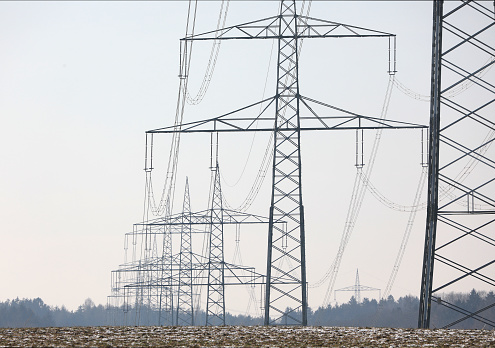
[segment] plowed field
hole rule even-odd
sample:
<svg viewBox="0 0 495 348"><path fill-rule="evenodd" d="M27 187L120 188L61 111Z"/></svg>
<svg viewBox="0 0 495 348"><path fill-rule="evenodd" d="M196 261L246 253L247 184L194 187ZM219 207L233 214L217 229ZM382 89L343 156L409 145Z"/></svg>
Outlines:
<svg viewBox="0 0 495 348"><path fill-rule="evenodd" d="M427 330L380 328L309 327L244 327L234 326L230 327L106 327L38 328L0 329L0 346L46 346L90 346L97 347L120 346L214 347L402 347L495 347L495 332L486 330Z"/></svg>

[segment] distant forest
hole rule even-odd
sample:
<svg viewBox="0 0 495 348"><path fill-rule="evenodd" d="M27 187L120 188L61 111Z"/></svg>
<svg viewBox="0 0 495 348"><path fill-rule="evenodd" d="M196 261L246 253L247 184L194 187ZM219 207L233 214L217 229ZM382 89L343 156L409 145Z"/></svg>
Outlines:
<svg viewBox="0 0 495 348"><path fill-rule="evenodd" d="M124 313L119 308L109 308L102 305L96 306L92 300L88 299L74 311L70 311L63 307L52 307L45 304L39 297L35 299L17 299L0 302L0 327L58 327L81 326L134 325L128 317L127 322L123 322L123 315L118 319L111 313ZM419 301L418 297L408 296L402 297L396 300L391 296L380 301L365 299L359 304L353 296L349 302L339 305L309 310L308 317L308 324L312 326L382 327L417 328ZM495 303L495 293L479 292L473 290L469 293L451 293L442 295L442 300L466 309L472 311ZM463 317L462 315L433 302L432 307L432 328L445 326ZM241 315L236 315L226 314L226 325L263 325L263 318ZM458 329L493 329L473 319L467 319L451 327ZM199 310L195 316L197 325L205 325L205 313ZM488 320L495 321L495 306L482 313ZM157 325L155 321L148 311L149 325ZM292 324L289 322L281 322L281 324Z"/></svg>

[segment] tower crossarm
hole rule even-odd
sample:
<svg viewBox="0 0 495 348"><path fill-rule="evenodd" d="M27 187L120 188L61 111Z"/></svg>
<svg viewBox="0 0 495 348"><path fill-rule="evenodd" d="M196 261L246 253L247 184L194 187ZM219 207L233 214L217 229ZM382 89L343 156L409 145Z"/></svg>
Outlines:
<svg viewBox="0 0 495 348"><path fill-rule="evenodd" d="M135 230L126 234L130 235L151 234L159 234L164 232L158 229L154 230L153 228L140 230L144 227L158 227L163 226L180 227L184 224L182 220L183 214L181 213L165 217L141 222L134 224ZM224 213L223 224L227 225L246 224L269 224L269 218L258 215L246 213L234 210L224 209ZM189 220L187 224L194 226L203 226L211 223L211 219L208 215L208 210L198 212L188 213ZM204 230L199 229L192 229L192 233L204 233ZM181 233L180 229L173 229L169 232L173 234L177 233ZM287 223L285 221L278 222L281 224Z"/></svg>
<svg viewBox="0 0 495 348"><path fill-rule="evenodd" d="M364 116L327 116L317 118L322 123L318 125L311 125L296 127L288 127L283 129L288 131L295 130L305 131L328 130L349 130L366 129L373 130L384 129L413 129L428 128L428 126L406 122L389 120L385 120L377 118ZM178 129L173 126L147 131L147 133L208 133L249 132L273 132L273 127L253 128L248 127L244 128L239 126L233 127L230 124L224 127L225 123L220 121L217 117L206 121L188 123L187 129ZM301 123L307 122L316 121L313 117L301 117ZM248 119L239 119L240 123ZM234 122L234 119L230 119L229 122Z"/></svg>
<svg viewBox="0 0 495 348"><path fill-rule="evenodd" d="M279 34L279 17L290 21L295 16L292 14L283 14L279 16L274 16L207 32L184 37L180 41L211 40L250 39L275 39L294 38L294 33L289 30ZM395 38L395 34L335 22L331 21L296 15L298 29L296 35L297 39L316 38L344 38L367 37L388 37Z"/></svg>
<svg viewBox="0 0 495 348"><path fill-rule="evenodd" d="M224 285L265 285L264 279L265 275L257 272L254 267L233 264L224 262L225 272L224 276L225 280ZM165 264L174 274L170 277L166 279L156 279L143 281L136 278L131 278L125 285L126 288L139 287L143 284L166 288L174 287L178 287L182 284L178 276L180 268L179 263ZM204 286L208 285L208 273L207 271L208 261L199 255L195 255L196 261L190 264L187 270L194 273L194 286ZM122 268L111 272L118 273L130 273L137 274L138 269ZM152 271L148 268L138 270L147 274ZM286 277L281 279L286 282L294 282L291 278ZM200 259L199 263L196 259Z"/></svg>
<svg viewBox="0 0 495 348"><path fill-rule="evenodd" d="M409 122L390 120L358 114L305 96L299 95L300 105L301 110L299 127L296 125L290 128L288 122L283 129L288 131L293 130L309 131L320 130L345 130L368 129L404 129L427 128L427 126ZM275 125L275 116L269 116L264 114L272 104L276 97L273 97L220 116L203 120L186 123L179 126L170 126L147 131L149 134L160 133L201 133L224 132L273 132ZM243 111L253 106L264 103L268 102L261 113L254 117L236 117L235 114Z"/></svg>

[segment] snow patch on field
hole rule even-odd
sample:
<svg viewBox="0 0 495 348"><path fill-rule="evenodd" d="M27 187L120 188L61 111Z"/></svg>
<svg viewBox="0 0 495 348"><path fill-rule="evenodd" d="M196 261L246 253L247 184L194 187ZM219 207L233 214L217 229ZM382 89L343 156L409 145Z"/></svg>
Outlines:
<svg viewBox="0 0 495 348"><path fill-rule="evenodd" d="M0 347L23 346L89 346L96 347L123 346L217 347L237 347L241 346L256 347L348 347L491 347L495 347L495 332L486 330L434 330L379 328L327 327L297 327L279 326L275 327L253 326L249 327L233 326L223 327L89 327L0 329Z"/></svg>

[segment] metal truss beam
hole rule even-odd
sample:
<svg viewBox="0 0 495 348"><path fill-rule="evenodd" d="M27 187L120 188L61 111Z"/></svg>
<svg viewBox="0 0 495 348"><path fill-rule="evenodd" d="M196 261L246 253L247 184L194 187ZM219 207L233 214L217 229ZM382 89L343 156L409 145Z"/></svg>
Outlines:
<svg viewBox="0 0 495 348"><path fill-rule="evenodd" d="M231 264L224 261L224 273L225 285L254 285L265 284L263 279L266 275L258 273L253 267ZM136 288L144 285L148 286L165 287L164 281L147 282L143 280L138 275L152 271L149 265L155 264L156 260L151 260L147 263L131 263L121 266L118 270L112 271L113 275L118 276L126 273L136 275L132 277L127 277L127 280L118 282L121 286L119 287ZM187 270L193 273L194 286L208 286L208 266L209 260L203 256L192 253L192 257L193 261ZM179 280L179 272L186 269L177 262L180 255L176 255L173 263L164 265L173 272L170 284L171 288L179 288L182 284ZM291 279L285 278L288 283ZM112 287L116 289L120 286Z"/></svg>
<svg viewBox="0 0 495 348"><path fill-rule="evenodd" d="M250 214L228 209L223 209L224 215L223 224L265 224L269 222L269 218L253 214ZM135 228L140 229L152 226L182 226L184 217L182 213L180 214L175 214L167 217L159 218L134 224ZM191 212L189 224L193 226L209 224L210 218L210 210L204 210L197 212ZM170 233L181 233L181 230L174 229ZM129 233L131 234L140 233L137 230ZM153 234L153 231L148 232ZM204 231L200 232L204 234Z"/></svg>
<svg viewBox="0 0 495 348"><path fill-rule="evenodd" d="M187 36L180 40L185 42L196 40L221 40L244 39L287 39L326 38L347 38L370 37L386 37L395 38L394 34L369 29L305 16L298 15L294 16L295 12L291 8L291 4L284 6L283 12L279 15L228 27L217 30L204 33ZM287 25L293 18L297 20L298 31L293 31L287 26L280 30L280 21L281 17ZM287 4L291 1L285 1Z"/></svg>
<svg viewBox="0 0 495 348"><path fill-rule="evenodd" d="M350 111L297 94L293 96L299 103L299 127L296 127L292 124L286 124L284 129L291 131L343 130L370 129L368 130L385 129L403 129L426 128L428 126L400 121L389 120L357 114ZM272 107L276 104L277 96L275 96L236 110L220 116L200 121L185 123L181 124L180 129L176 126L165 127L147 131L148 134L165 133L197 133L228 132L273 132L276 117L267 115L268 111L272 111ZM231 116L240 112L265 103L267 103L260 114L256 117L243 117L245 118Z"/></svg>

